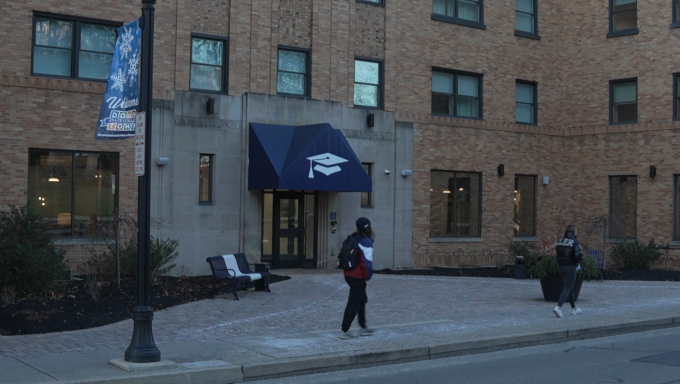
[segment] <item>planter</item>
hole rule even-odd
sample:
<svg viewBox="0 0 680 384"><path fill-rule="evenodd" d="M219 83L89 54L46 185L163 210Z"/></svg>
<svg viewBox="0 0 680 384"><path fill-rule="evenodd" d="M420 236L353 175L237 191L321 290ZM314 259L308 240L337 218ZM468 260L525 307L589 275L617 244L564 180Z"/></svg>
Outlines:
<svg viewBox="0 0 680 384"><path fill-rule="evenodd" d="M540 279L541 286L543 294L545 300L551 302L558 302L563 289L563 283L561 277L558 275L549 275L548 277ZM574 301L577 301L582 285L584 279L582 274L577 274L573 292L574 297Z"/></svg>

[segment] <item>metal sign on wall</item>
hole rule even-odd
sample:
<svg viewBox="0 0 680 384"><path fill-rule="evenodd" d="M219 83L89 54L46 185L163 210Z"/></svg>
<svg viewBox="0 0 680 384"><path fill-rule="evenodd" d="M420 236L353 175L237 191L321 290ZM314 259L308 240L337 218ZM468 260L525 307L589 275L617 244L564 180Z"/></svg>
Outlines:
<svg viewBox="0 0 680 384"><path fill-rule="evenodd" d="M146 112L140 112L136 114L136 119L135 123L136 127L135 132L135 176L144 176L145 172L145 134Z"/></svg>

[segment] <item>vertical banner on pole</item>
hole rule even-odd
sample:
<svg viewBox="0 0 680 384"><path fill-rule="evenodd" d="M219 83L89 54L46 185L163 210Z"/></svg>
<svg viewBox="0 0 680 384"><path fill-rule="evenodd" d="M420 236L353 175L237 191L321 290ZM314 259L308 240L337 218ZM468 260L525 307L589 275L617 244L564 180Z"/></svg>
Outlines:
<svg viewBox="0 0 680 384"><path fill-rule="evenodd" d="M138 111L140 94L139 73L141 32L138 19L128 24L118 29L118 35L106 89L103 100L95 136L95 140L108 140L123 139L135 136L135 117Z"/></svg>

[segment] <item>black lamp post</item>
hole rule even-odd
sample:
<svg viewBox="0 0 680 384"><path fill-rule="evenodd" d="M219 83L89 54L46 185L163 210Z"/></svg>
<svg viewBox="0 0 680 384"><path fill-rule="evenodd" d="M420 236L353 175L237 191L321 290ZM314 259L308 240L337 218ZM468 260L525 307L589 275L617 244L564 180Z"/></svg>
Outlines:
<svg viewBox="0 0 680 384"><path fill-rule="evenodd" d="M140 85L140 111L146 112L145 131L145 170L144 175L139 177L138 208L138 222L139 226L138 239L138 302L132 313L134 328L131 342L125 353L125 361L136 363L150 363L160 361L161 355L154 342L152 328L153 311L149 304L150 256L150 180L152 117L152 88L153 66L154 13L156 0L142 0L142 9L143 13L139 24L142 31L141 48Z"/></svg>

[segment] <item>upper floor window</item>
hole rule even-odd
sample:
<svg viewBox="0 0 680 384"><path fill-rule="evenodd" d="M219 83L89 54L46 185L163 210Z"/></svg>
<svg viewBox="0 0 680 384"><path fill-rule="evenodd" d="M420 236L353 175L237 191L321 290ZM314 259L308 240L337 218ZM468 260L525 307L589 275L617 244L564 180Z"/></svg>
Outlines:
<svg viewBox="0 0 680 384"><path fill-rule="evenodd" d="M612 37L633 34L635 34L639 32L637 28L637 4L636 0L610 0L610 32L606 37Z"/></svg>
<svg viewBox="0 0 680 384"><path fill-rule="evenodd" d="M538 35L537 6L537 0L516 0L516 28L515 35L525 37L540 39Z"/></svg>
<svg viewBox="0 0 680 384"><path fill-rule="evenodd" d="M477 118L481 118L481 75L450 71L451 72L437 71L432 71L432 114L444 115L458 117Z"/></svg>
<svg viewBox="0 0 680 384"><path fill-rule="evenodd" d="M384 5L384 0L357 0L357 2L372 4L377 5Z"/></svg>
<svg viewBox="0 0 680 384"><path fill-rule="evenodd" d="M620 80L612 81L610 85L610 124L633 123L637 123L637 79L627 79L625 80Z"/></svg>
<svg viewBox="0 0 680 384"><path fill-rule="evenodd" d="M201 35L193 35L191 49L191 82L190 86L191 90L225 93L227 92L227 43L226 39Z"/></svg>
<svg viewBox="0 0 680 384"><path fill-rule="evenodd" d="M354 106L360 106L378 108L382 108L382 62L374 60L355 59L354 100Z"/></svg>
<svg viewBox="0 0 680 384"><path fill-rule="evenodd" d="M515 114L517 123L530 124L534 125L537 124L536 91L536 83L516 81L516 110Z"/></svg>
<svg viewBox="0 0 680 384"><path fill-rule="evenodd" d="M73 78L85 80L107 81L115 48L117 32L120 23L115 23L103 21L92 21L88 19L63 16L53 16L48 14L36 13L34 19L33 52L32 74L58 77Z"/></svg>
<svg viewBox="0 0 680 384"><path fill-rule="evenodd" d="M483 0L433 0L433 12L432 19L460 24L477 28L486 29L486 28L483 24Z"/></svg>
<svg viewBox="0 0 680 384"><path fill-rule="evenodd" d="M282 94L305 96L309 96L310 83L309 78L309 53L307 50L291 49L283 49L279 48L278 54L277 93Z"/></svg>
<svg viewBox="0 0 680 384"><path fill-rule="evenodd" d="M117 198L118 153L61 151L36 149L29 149L28 188L28 205L34 212L42 217L50 232L58 238L85 237L93 237L104 234L97 230L110 220L117 208Z"/></svg>
<svg viewBox="0 0 680 384"><path fill-rule="evenodd" d="M200 154L199 182L199 203L203 203L208 204L212 203L212 196L213 174L212 170L213 166L213 155L209 154Z"/></svg>
<svg viewBox="0 0 680 384"><path fill-rule="evenodd" d="M680 0L673 0L673 4L672 11L673 12L671 28L675 28L680 27Z"/></svg>

